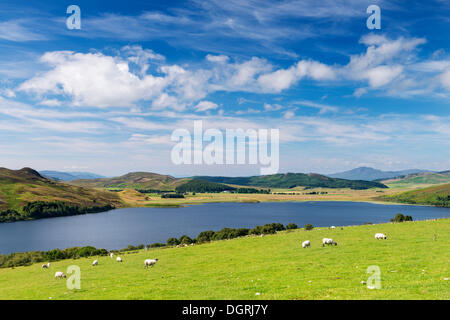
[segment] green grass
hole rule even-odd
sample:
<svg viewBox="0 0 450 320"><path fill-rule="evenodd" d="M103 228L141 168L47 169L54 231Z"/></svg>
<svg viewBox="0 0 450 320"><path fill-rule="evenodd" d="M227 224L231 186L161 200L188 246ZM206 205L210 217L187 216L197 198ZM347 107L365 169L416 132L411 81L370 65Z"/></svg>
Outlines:
<svg viewBox="0 0 450 320"><path fill-rule="evenodd" d="M449 170L444 172L436 173L428 172L409 175L400 178L392 179L385 180L381 182L389 186L389 188L419 188L425 185L430 185L450 183L450 174Z"/></svg>
<svg viewBox="0 0 450 320"><path fill-rule="evenodd" d="M450 281L443 280L450 277L449 263L450 257L450 218L436 221L429 221L347 227L340 229L316 228L311 231L297 230L259 237L248 237L180 248L155 249L122 255L123 263L118 263L108 257L100 257L98 267L90 266L94 258L53 262L49 271L38 265L0 270L0 299L95 299L450 299ZM81 290L67 290L65 281L53 279L55 271L65 271L72 263L81 267ZM366 268L371 265L378 265L381 270L381 290L369 290L361 281L367 281ZM143 266L144 258L160 258L154 269L146 270ZM338 246L322 248L320 244L323 237L331 237L338 242ZM374 240L375 232L387 233L388 240ZM311 239L312 248L301 249L301 241Z"/></svg>
<svg viewBox="0 0 450 320"><path fill-rule="evenodd" d="M90 189L49 180L41 176L35 171L28 168L24 168L20 170L11 170L4 168L0 168L0 210L13 209L21 211L23 206L30 202L41 201L51 202L58 201L72 204L83 207L102 206L109 204L118 207L125 206L116 193L100 190Z"/></svg>
<svg viewBox="0 0 450 320"><path fill-rule="evenodd" d="M421 189L409 191L397 194L380 197L381 200L412 204L416 204L431 205L445 207L450 207L450 184L444 184Z"/></svg>

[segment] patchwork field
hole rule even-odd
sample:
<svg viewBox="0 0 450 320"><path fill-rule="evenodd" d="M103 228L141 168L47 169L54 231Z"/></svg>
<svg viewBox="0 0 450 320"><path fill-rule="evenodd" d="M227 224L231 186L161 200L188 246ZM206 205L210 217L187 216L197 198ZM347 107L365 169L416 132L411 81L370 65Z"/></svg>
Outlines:
<svg viewBox="0 0 450 320"><path fill-rule="evenodd" d="M292 189L272 189L272 194L248 194L226 193L196 193L195 195L189 194L180 199L172 198L162 199L160 194L143 194L131 189L126 189L117 193L124 202L131 206L137 207L146 206L173 206L217 202L266 202L289 201L354 201L383 202L379 197L383 195L389 195L400 192L399 190L383 189L376 188L363 190L353 190L346 188L339 189L333 188L320 188L306 189L303 187L297 187Z"/></svg>
<svg viewBox="0 0 450 320"><path fill-rule="evenodd" d="M310 299L450 299L450 219L443 220L345 227L341 229L318 228L308 231L301 229L280 232L273 235L247 237L179 248L154 249L121 255L123 262L119 263L108 257L96 257L52 262L50 269L42 269L41 264L11 269L0 269L0 299ZM67 267L75 264L81 268L81 290L68 290L65 281L53 278L56 271L66 271ZM367 266L378 265L381 271L381 289L369 289L360 281L366 281L370 275L366 273ZM145 258L159 258L158 264L153 269L144 269ZM321 247L322 237L332 237L339 246ZM374 240L375 232L384 232L388 240ZM312 248L301 249L301 241L311 240ZM99 265L95 267L90 265L94 259L99 259Z"/></svg>

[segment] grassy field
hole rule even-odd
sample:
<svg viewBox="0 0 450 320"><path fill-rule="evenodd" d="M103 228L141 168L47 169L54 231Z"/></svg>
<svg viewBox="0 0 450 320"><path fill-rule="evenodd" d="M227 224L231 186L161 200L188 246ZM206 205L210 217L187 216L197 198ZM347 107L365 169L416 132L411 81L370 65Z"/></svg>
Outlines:
<svg viewBox="0 0 450 320"><path fill-rule="evenodd" d="M393 179L384 180L381 182L394 189L415 188L423 188L439 184L443 184L450 183L450 171L446 171L444 172L436 173L428 172L409 175Z"/></svg>
<svg viewBox="0 0 450 320"><path fill-rule="evenodd" d="M414 190L382 197L382 199L399 203L418 204L432 205L444 207L450 207L450 183L446 184L437 185L426 188Z"/></svg>
<svg viewBox="0 0 450 320"><path fill-rule="evenodd" d="M381 202L380 195L388 195L399 192L399 190L383 189L376 188L363 190L353 190L346 188L339 189L333 188L315 188L306 190L302 187L297 187L292 189L271 189L275 193L286 193L284 194L248 194L226 193L197 193L194 195L190 194L181 199L164 199L158 194L143 194L131 189L126 189L117 193L123 201L129 206L135 207L150 206L162 206L166 205L171 206L196 204L218 202L270 202L293 201L356 201ZM305 194L312 192L326 192L326 194Z"/></svg>
<svg viewBox="0 0 450 320"><path fill-rule="evenodd" d="M118 207L125 206L116 194L98 189L91 189L52 181L44 178L32 169L26 168L19 170L11 170L4 168L0 168L0 210L9 209L15 209L20 211L24 205L31 202L38 201L45 201L49 202L56 201L61 201L84 207L101 206L109 204Z"/></svg>
<svg viewBox="0 0 450 320"><path fill-rule="evenodd" d="M40 264L12 269L0 269L0 299L450 299L450 276L450 218L434 221L410 222L405 223L356 226L332 229L322 228L306 231L302 229L280 232L275 235L248 237L177 248L156 249L121 255L124 263L118 263L108 257L99 257L99 266L91 267L92 258L54 262L48 270L41 268ZM75 264L81 268L81 290L67 290L66 281L53 279L55 271L65 271L68 266ZM367 281L369 275L366 271L369 265L378 265L381 271L381 289L370 290L360 281ZM320 247L322 237L331 237L338 242L338 246ZM159 258L158 264L152 269L145 269L143 263L145 258ZM375 232L383 232L388 236L388 240L374 240ZM301 242L310 239L313 247L306 249L301 249Z"/></svg>

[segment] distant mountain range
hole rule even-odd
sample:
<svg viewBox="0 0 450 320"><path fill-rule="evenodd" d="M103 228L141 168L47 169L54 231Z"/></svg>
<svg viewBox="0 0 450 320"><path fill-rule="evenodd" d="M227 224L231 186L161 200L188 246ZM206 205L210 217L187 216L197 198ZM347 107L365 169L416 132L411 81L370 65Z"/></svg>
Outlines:
<svg viewBox="0 0 450 320"><path fill-rule="evenodd" d="M368 167L360 167L351 170L332 174L328 174L327 176L334 178L346 179L351 180L362 180L371 181L378 180L387 179L413 174L424 172L430 172L430 170L413 169L396 171L384 171Z"/></svg>
<svg viewBox="0 0 450 320"><path fill-rule="evenodd" d="M317 174L290 173L260 176L242 177L224 177L202 176L187 178L176 178L171 176L145 172L133 172L119 177L109 178L72 180L70 183L81 186L87 187L117 189L131 188L141 190L173 190L193 179L200 179L211 182L243 186L251 186L269 188L292 188L298 186L312 188L317 187L340 188L365 189L377 187L380 188L387 188L384 184L378 182L368 181L357 181L333 178Z"/></svg>
<svg viewBox="0 0 450 320"><path fill-rule="evenodd" d="M93 179L102 178L104 177L93 173L85 172L65 172L46 170L44 170L39 172L41 175L50 179L58 181L70 181L80 179Z"/></svg>

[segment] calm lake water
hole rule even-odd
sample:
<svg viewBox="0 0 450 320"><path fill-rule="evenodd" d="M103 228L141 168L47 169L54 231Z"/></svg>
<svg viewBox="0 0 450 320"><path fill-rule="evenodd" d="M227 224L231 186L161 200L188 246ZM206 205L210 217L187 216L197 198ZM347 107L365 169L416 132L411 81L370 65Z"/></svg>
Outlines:
<svg viewBox="0 0 450 320"><path fill-rule="evenodd" d="M13 252L29 251L92 245L98 248L120 249L129 245L148 244L156 242L164 242L170 237L178 237L184 234L195 238L199 232L207 230L219 230L224 227L243 227L250 228L267 223L278 222L285 224L293 222L300 226L310 223L315 226L342 226L363 224L367 222L378 223L387 222L398 213L411 216L416 220L450 217L450 209L420 206L394 205L381 205L368 203L346 202L280 202L276 203L219 203L196 205L180 208L132 208L112 210L107 212L84 215L0 224L0 253L5 254Z"/></svg>

